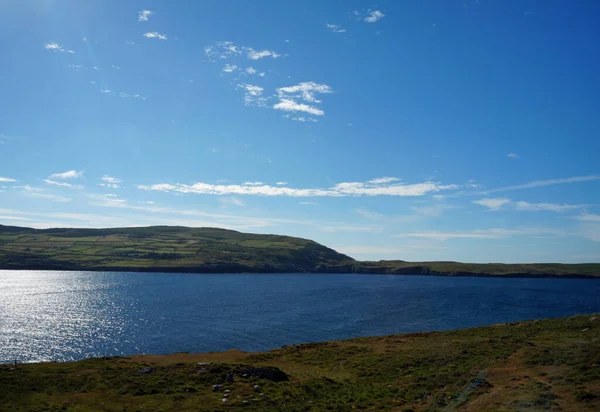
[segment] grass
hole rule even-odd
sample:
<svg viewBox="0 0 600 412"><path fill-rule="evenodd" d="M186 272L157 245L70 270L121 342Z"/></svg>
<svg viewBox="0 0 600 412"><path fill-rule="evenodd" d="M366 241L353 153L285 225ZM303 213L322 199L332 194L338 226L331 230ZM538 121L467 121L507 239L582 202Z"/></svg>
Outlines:
<svg viewBox="0 0 600 412"><path fill-rule="evenodd" d="M399 261L360 262L310 240L285 236L249 234L235 231L212 228L195 228L160 226L135 228L95 229L48 229L40 230L0 225L0 269L114 270L135 271L215 273L286 273L299 272L407 274L479 276L521 276L600 277L600 264L495 264L475 264L455 262L411 262Z"/></svg>
<svg viewBox="0 0 600 412"><path fill-rule="evenodd" d="M479 411L600 410L600 315L581 315L575 317L516 323L452 331L387 336L295 345L263 353L245 353L237 351L203 354L143 355L128 357L92 359L69 363L49 363L0 366L0 409L15 411L84 411L93 410L116 411L212 411L225 410L274 411L348 411L353 409L391 411L444 411L448 410ZM284 372L290 380L278 382L256 376L241 376L247 367L272 367ZM233 382L226 382L226 375L238 372ZM231 391L226 404L221 401L225 390ZM219 392L211 391L214 384L224 385ZM139 373L150 367L151 373Z"/></svg>

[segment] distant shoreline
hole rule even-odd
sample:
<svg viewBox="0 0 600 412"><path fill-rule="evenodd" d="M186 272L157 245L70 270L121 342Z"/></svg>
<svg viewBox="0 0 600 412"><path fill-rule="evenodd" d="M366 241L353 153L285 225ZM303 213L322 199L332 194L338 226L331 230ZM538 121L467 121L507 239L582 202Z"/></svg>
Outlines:
<svg viewBox="0 0 600 412"><path fill-rule="evenodd" d="M161 267L151 268L146 267L140 268L123 267L99 268L46 267L33 266L29 267L4 267L0 266L0 270L25 271L61 271L84 272L117 272L140 273L206 275L211 274L215 275L226 274L254 274L258 275L263 274L279 274L283 275L300 274L363 275L415 276L448 277L468 277L491 278L550 278L554 279L558 278L573 279L600 279L600 275L576 274L577 273L563 274L557 274L547 273L543 274L531 273L511 273L499 274L468 272L448 272L426 271L419 273L415 271L408 271L404 270L399 273L381 271L379 272L370 271L366 272L360 271L337 271L327 272L323 271L305 272L291 271L287 272L279 270L266 271L220 271L214 268Z"/></svg>

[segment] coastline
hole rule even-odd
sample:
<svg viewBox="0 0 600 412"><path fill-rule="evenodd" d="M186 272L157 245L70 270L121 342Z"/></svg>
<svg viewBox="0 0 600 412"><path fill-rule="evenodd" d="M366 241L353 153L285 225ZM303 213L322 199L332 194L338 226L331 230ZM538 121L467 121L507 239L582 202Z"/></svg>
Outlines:
<svg viewBox="0 0 600 412"><path fill-rule="evenodd" d="M512 272L499 274L480 272L459 271L455 272L445 272L432 270L427 267L419 266L403 268L399 270L380 270L364 269L353 265L331 268L334 270L305 271L289 270L274 268L261 268L249 267L241 268L235 265L228 267L167 267L163 266L149 267L114 266L106 267L81 267L66 265L23 265L13 266L2 265L0 270L25 271L78 271L101 272L117 272L181 274L345 274L378 275L419 276L450 277L512 278L554 278L577 279L600 279L600 274L562 273L540 273Z"/></svg>

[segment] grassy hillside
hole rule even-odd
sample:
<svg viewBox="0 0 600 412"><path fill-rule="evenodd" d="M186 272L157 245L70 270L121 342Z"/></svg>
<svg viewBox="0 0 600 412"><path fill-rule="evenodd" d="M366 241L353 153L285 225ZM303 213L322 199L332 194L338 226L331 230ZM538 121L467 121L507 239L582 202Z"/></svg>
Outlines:
<svg viewBox="0 0 600 412"><path fill-rule="evenodd" d="M354 271L361 273L408 274L471 276L500 276L507 277L514 276L541 277L545 276L568 277L600 277L600 263L572 264L543 263L527 264L506 264L494 263L482 264L445 261L433 262L377 261L379 262L360 262L359 267Z"/></svg>
<svg viewBox="0 0 600 412"><path fill-rule="evenodd" d="M409 274L477 276L551 276L574 277L600 277L600 264L474 264L454 262L412 262L398 261L360 262L310 240L285 236L249 234L228 230L212 228L194 228L161 226L134 228L94 229L48 229L40 230L0 225L0 269L116 270L123 271L149 271L215 273L233 273L246 272L261 273L278 272L282 273L301 272Z"/></svg>
<svg viewBox="0 0 600 412"><path fill-rule="evenodd" d="M330 270L349 271L349 265L353 262L351 258L309 240L284 236L248 234L235 231L212 228L193 228L160 226L136 228L96 229L50 229L40 230L0 225L0 268L9 269L135 270L202 272L310 272Z"/></svg>
<svg viewBox="0 0 600 412"><path fill-rule="evenodd" d="M365 338L290 346L264 353L245 353L237 351L193 355L181 354L162 356L145 355L121 358L90 359L72 363L50 363L0 366L0 410L15 411L217 411L221 410L278 411L349 411L354 409L388 411L543 411L600 411L600 316L582 315L568 318L517 323L452 331ZM234 374L232 383L227 381L227 374ZM223 385L214 392L213 385Z"/></svg>

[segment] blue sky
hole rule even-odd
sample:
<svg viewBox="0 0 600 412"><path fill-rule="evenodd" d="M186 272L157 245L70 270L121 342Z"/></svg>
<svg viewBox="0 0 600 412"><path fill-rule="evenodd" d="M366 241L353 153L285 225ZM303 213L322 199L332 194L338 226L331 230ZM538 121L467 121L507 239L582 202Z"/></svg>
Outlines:
<svg viewBox="0 0 600 412"><path fill-rule="evenodd" d="M39 227L100 227L154 225L216 226L257 233L275 233L310 238L360 259L453 260L480 262L600 262L600 56L598 51L600 3L592 1L366 1L131 1L19 0L0 3L0 224Z"/></svg>

